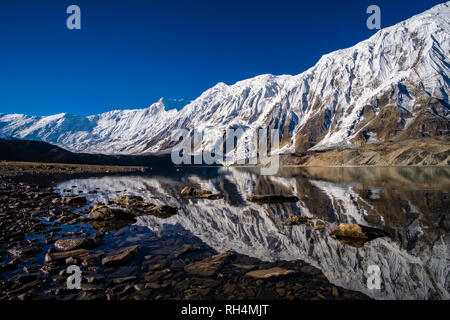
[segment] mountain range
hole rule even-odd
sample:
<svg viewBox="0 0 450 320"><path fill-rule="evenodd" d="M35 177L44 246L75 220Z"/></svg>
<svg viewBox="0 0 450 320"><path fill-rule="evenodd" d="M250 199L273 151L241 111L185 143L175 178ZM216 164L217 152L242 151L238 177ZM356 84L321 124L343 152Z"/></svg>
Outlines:
<svg viewBox="0 0 450 320"><path fill-rule="evenodd" d="M313 67L298 75L262 75L230 85L219 83L206 91L193 101L161 99L147 108L132 110L116 110L86 117L65 113L49 116L30 116L19 114L0 114L0 137L44 141L74 152L131 155L143 155L158 152L168 152L174 145L170 135L175 129L208 130L208 135L203 142L203 148L211 150L224 130L230 128L242 128L246 133L237 140L237 145L245 146L247 139L257 127L277 128L281 131L280 153L290 154L323 150L361 147L370 144L393 143L425 138L437 138L448 144L449 129L450 43L450 2L445 2L396 25L380 30L370 38L351 47L324 55ZM233 159L243 158L246 154L238 154L238 147L233 153Z"/></svg>

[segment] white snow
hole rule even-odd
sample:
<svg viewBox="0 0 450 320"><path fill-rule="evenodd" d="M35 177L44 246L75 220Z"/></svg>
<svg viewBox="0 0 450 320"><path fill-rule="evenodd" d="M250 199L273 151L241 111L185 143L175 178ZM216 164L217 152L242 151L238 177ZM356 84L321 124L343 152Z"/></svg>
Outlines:
<svg viewBox="0 0 450 320"><path fill-rule="evenodd" d="M270 126L288 130L292 137L289 144L284 146L282 152L294 152L295 135L307 125L313 116L328 112L331 116L325 136L313 146L315 150L353 145L351 141L359 132L353 129L361 120L361 111L365 105L377 106L377 99L384 94L389 94L398 106L411 113L411 118L416 116L413 106L417 98L415 94L426 95L448 102L449 89L450 15L450 1L388 28L382 29L370 38L350 48L339 50L323 56L315 66L298 75L262 75L230 85L219 83L182 108L184 102L166 102L162 99L145 109L111 111L106 113L85 117L63 114L47 117L34 117L22 115L0 115L0 137L11 137L40 140L55 144L75 152L91 152L111 154L138 154L159 151L170 147L172 131L179 128L194 129L215 129L202 145L207 150L211 150L223 131L231 127L244 129L245 133L238 141L238 146L242 146L255 128ZM235 152L235 159L245 158L245 154Z"/></svg>

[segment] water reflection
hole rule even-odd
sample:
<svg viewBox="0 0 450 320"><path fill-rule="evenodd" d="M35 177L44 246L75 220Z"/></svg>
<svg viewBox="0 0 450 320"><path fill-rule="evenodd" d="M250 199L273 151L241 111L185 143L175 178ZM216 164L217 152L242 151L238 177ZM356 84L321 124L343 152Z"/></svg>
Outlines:
<svg viewBox="0 0 450 320"><path fill-rule="evenodd" d="M230 250L266 261L289 260L303 260L320 269L333 284L362 292L376 299L449 299L449 246L450 217L449 212L450 168L285 168L276 176L259 176L257 171L237 168L220 169L213 172L205 170L178 173L173 176L120 176L72 180L59 184L61 190L77 185L79 190L89 191L99 188L99 193L87 195L90 201L105 203L121 194L139 195L149 202L180 207L179 214L163 220L152 216L139 217L137 223L158 232L164 230L165 226L177 224L186 229L219 252ZM330 237L329 233L340 223L356 223L388 231L391 236L376 239L359 248L346 245ZM247 196L254 194L294 194L301 200L296 203L274 204L258 204L247 202ZM181 197L180 192L185 184L224 194L224 198L219 200L188 200ZM381 269L382 286L380 290L367 289L367 270L370 265L376 265ZM292 214L307 216L320 223L321 228L307 225L287 226L283 222Z"/></svg>

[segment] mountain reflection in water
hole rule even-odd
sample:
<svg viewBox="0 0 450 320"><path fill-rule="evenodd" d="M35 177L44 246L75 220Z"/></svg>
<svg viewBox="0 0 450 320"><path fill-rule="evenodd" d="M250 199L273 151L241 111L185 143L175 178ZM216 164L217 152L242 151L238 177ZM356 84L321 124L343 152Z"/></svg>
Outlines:
<svg viewBox="0 0 450 320"><path fill-rule="evenodd" d="M376 168L283 168L277 176L259 176L258 171L241 168L184 169L172 175L130 176L116 176L76 179L64 182L57 187L61 190L68 189L73 185L84 191L99 189L97 194L89 194L88 199L93 202L107 202L120 194L141 195L146 201L158 204L166 204L180 208L179 214L163 220L152 216L139 217L137 223L159 233L167 224L178 224L219 252L230 250L266 261L289 260L302 260L320 269L331 283L351 290L355 290L377 299L449 299L449 239L450 217L449 213L450 169L445 167L405 168L380 167ZM340 223L356 223L381 229L387 231L392 236L375 239L358 248L346 245L328 235ZM301 200L295 203L273 204L259 204L248 202L246 197L255 194L275 194L296 195ZM224 198L217 200L188 200L181 197L180 192L185 185L197 186L203 189L224 194ZM316 221L325 221L323 228L314 228L310 225L286 226L283 222L293 214L309 217ZM377 265L381 271L381 290L370 290L367 286L367 270L370 265Z"/></svg>

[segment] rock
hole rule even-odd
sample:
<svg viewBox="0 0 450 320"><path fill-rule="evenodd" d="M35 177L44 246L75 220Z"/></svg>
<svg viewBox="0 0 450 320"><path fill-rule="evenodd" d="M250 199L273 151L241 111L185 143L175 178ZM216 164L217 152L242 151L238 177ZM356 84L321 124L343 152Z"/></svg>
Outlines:
<svg viewBox="0 0 450 320"><path fill-rule="evenodd" d="M370 238L362 231L361 227L357 224L340 224L337 228L330 233L331 236L338 238L338 237L347 238L368 239Z"/></svg>
<svg viewBox="0 0 450 320"><path fill-rule="evenodd" d="M237 287L236 284L231 283L227 282L224 286L223 290L224 292L224 294L228 295L233 294L236 290Z"/></svg>
<svg viewBox="0 0 450 320"><path fill-rule="evenodd" d="M364 234L365 233L369 238L369 240L372 240L381 237L389 236L391 235L387 232L379 229L361 225L360 226Z"/></svg>
<svg viewBox="0 0 450 320"><path fill-rule="evenodd" d="M125 195L117 197L110 202L117 205L118 205L127 210L128 213L134 216L142 216L149 215L153 214L152 210L158 210L156 205L151 203L144 202L142 197L138 196Z"/></svg>
<svg viewBox="0 0 450 320"><path fill-rule="evenodd" d="M123 235L123 233L124 235L126 231L124 230L120 230L112 235L115 237L119 237Z"/></svg>
<svg viewBox="0 0 450 320"><path fill-rule="evenodd" d="M29 257L33 256L42 251L43 247L40 245L30 245L30 246L18 248L15 248L8 250L8 252L11 256L18 257Z"/></svg>
<svg viewBox="0 0 450 320"><path fill-rule="evenodd" d="M129 215L134 217L138 216L153 215L160 218L167 218L177 213L177 208L165 205L157 205L150 203L144 202L142 197L138 196L124 195L126 196L120 196L112 200L112 203L116 204L126 209Z"/></svg>
<svg viewBox="0 0 450 320"><path fill-rule="evenodd" d="M274 267L274 268L258 270L250 271L245 275L256 279L266 279L271 277L275 277L288 275L296 273L295 272L295 271L282 268L278 267Z"/></svg>
<svg viewBox="0 0 450 320"><path fill-rule="evenodd" d="M142 202L143 200L143 198L139 196L125 195L123 196L119 196L112 200L112 203L116 204L124 208L127 208L134 204L136 204L136 202Z"/></svg>
<svg viewBox="0 0 450 320"><path fill-rule="evenodd" d="M6 264L4 264L0 265L0 273L10 271L15 269L20 262L20 259L13 259L13 260Z"/></svg>
<svg viewBox="0 0 450 320"><path fill-rule="evenodd" d="M197 288L197 292L203 296L207 296L211 291L213 289L209 288Z"/></svg>
<svg viewBox="0 0 450 320"><path fill-rule="evenodd" d="M81 290L84 291L95 291L102 290L101 288L93 284L81 284Z"/></svg>
<svg viewBox="0 0 450 320"><path fill-rule="evenodd" d="M150 289L156 290L160 288L160 285L156 283L147 283L145 286L145 288Z"/></svg>
<svg viewBox="0 0 450 320"><path fill-rule="evenodd" d="M78 257L84 255L89 254L89 251L85 249L75 249L77 250L73 250L62 252L50 252L52 251L47 252L46 256L45 257L45 261L46 263L57 262L66 261L64 260L70 257Z"/></svg>
<svg viewBox="0 0 450 320"><path fill-rule="evenodd" d="M87 201L86 197L82 196L67 196L63 198L63 203L68 205L81 207L85 205L86 205Z"/></svg>
<svg viewBox="0 0 450 320"><path fill-rule="evenodd" d="M305 217L302 217L294 215L292 215L283 223L286 225L291 226L295 226L304 224L309 220Z"/></svg>
<svg viewBox="0 0 450 320"><path fill-rule="evenodd" d="M337 288L335 287L333 287L332 290L332 295L335 297L339 297L339 292Z"/></svg>
<svg viewBox="0 0 450 320"><path fill-rule="evenodd" d="M317 297L320 299L325 300L326 298L324 295L319 292L317 292Z"/></svg>
<svg viewBox="0 0 450 320"><path fill-rule="evenodd" d="M134 219L122 220L117 219L97 220L93 220L89 221L89 225L93 228L101 232L106 233L114 230L118 230L133 224L136 220L133 218Z"/></svg>
<svg viewBox="0 0 450 320"><path fill-rule="evenodd" d="M127 277L117 278L113 279L113 283L116 284L120 284L131 281L136 279L136 276L129 276Z"/></svg>
<svg viewBox="0 0 450 320"><path fill-rule="evenodd" d="M70 257L65 259L65 264L68 265L79 265L80 261L78 258L74 257Z"/></svg>
<svg viewBox="0 0 450 320"><path fill-rule="evenodd" d="M299 198L295 196L275 195L253 195L247 197L247 200L251 202L262 203L276 203L291 202L295 202L299 201Z"/></svg>
<svg viewBox="0 0 450 320"><path fill-rule="evenodd" d="M313 223L313 230L324 230L326 227L327 223L325 221L317 219L315 219Z"/></svg>
<svg viewBox="0 0 450 320"><path fill-rule="evenodd" d="M208 277L211 277L217 274L220 269L226 261L232 254L227 252L221 254L213 256L197 262L194 262L186 266L185 266L184 270L189 273L193 275Z"/></svg>
<svg viewBox="0 0 450 320"><path fill-rule="evenodd" d="M189 187L191 186L185 186L181 191L181 195L186 198L189 199L202 199L215 200L223 198L224 197L221 193L214 194L210 191L197 188Z"/></svg>
<svg viewBox="0 0 450 320"><path fill-rule="evenodd" d="M284 297L286 293L286 289L281 287L278 287L275 289L278 294L280 297Z"/></svg>
<svg viewBox="0 0 450 320"><path fill-rule="evenodd" d="M177 208L165 205L161 205L159 206L155 206L151 208L151 209L147 211L148 213L159 218L168 218L176 214L177 214Z"/></svg>
<svg viewBox="0 0 450 320"><path fill-rule="evenodd" d="M255 268L255 265L238 264L237 264L234 264L232 265L240 269L250 270Z"/></svg>
<svg viewBox="0 0 450 320"><path fill-rule="evenodd" d="M82 266L91 266L97 263L97 262L103 254L103 252L101 251L97 251L94 253L90 253L90 254L83 257L82 260Z"/></svg>
<svg viewBox="0 0 450 320"><path fill-rule="evenodd" d="M186 254L200 250L198 249L200 248L191 244L185 244L182 249L175 254L176 255L174 256L178 258Z"/></svg>
<svg viewBox="0 0 450 320"><path fill-rule="evenodd" d="M102 260L102 264L106 267L113 267L120 266L124 264L135 257L140 247L138 245L134 245L121 250L117 253L106 257Z"/></svg>
<svg viewBox="0 0 450 320"><path fill-rule="evenodd" d="M106 220L110 219L127 220L135 218L132 215L125 211L120 209L113 209L108 207L104 205L97 205L91 210L89 214L89 218L92 220Z"/></svg>
<svg viewBox="0 0 450 320"><path fill-rule="evenodd" d="M76 249L84 249L93 248L97 245L95 244L100 244L100 243L93 241L95 240L84 238L74 238L70 239L62 239L58 240L55 242L55 246L58 250L67 251L73 250Z"/></svg>
<svg viewBox="0 0 450 320"><path fill-rule="evenodd" d="M156 272L152 274L148 274L144 276L144 279L149 282L153 282L157 281L164 276L170 272L170 270L169 269L165 269Z"/></svg>
<svg viewBox="0 0 450 320"><path fill-rule="evenodd" d="M338 240L342 243L348 245L358 248L362 247L366 242L375 239L379 237L390 236L387 232L378 229L360 225L356 224L340 224L337 228L330 233L330 236Z"/></svg>
<svg viewBox="0 0 450 320"><path fill-rule="evenodd" d="M24 292L25 291L27 291L43 283L39 280L36 280L28 283L27 283L20 287L16 289L12 290L9 291L9 294L12 295Z"/></svg>

